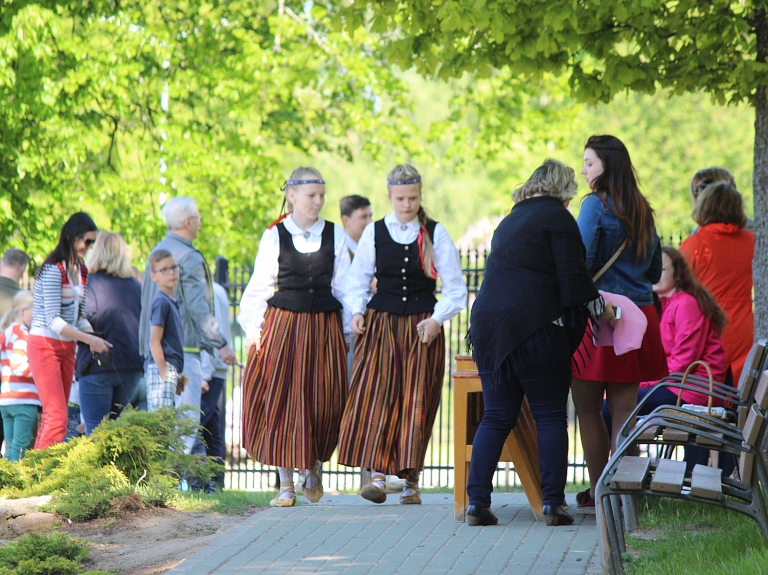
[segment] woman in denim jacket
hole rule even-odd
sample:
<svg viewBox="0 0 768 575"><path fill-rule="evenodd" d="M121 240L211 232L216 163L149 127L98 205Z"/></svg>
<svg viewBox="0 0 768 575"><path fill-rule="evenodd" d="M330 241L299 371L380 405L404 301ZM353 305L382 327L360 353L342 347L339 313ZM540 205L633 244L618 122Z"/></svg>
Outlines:
<svg viewBox="0 0 768 575"><path fill-rule="evenodd" d="M591 488L578 494L577 499L580 508L594 508L594 487L601 474L616 441L616 433L636 405L639 382L660 379L668 374L664 350L661 342L658 316L653 305L653 285L660 280L662 268L660 242L654 227L654 214L646 198L641 194L627 148L614 136L591 136L585 145L583 174L592 192L583 201L577 222L587 251L587 266L594 277L624 244L621 254L596 282L597 289L627 297L641 309L648 320L648 326L640 349L618 356L612 347L593 347L589 328L573 363L572 395L579 420L584 455L590 477ZM601 413L604 394L614 422L613 435L609 435Z"/></svg>

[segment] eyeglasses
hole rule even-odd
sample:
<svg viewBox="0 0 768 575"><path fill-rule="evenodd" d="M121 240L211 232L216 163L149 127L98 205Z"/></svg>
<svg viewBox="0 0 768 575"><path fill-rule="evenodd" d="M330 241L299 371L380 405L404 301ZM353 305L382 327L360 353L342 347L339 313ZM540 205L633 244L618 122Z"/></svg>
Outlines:
<svg viewBox="0 0 768 575"><path fill-rule="evenodd" d="M161 275L166 275L178 273L180 270L180 266L178 265L174 265L174 266L153 270L153 272L157 272L163 274Z"/></svg>
<svg viewBox="0 0 768 575"><path fill-rule="evenodd" d="M95 242L95 240L93 239L88 239L84 238L84 240L86 248L88 248L92 246Z"/></svg>

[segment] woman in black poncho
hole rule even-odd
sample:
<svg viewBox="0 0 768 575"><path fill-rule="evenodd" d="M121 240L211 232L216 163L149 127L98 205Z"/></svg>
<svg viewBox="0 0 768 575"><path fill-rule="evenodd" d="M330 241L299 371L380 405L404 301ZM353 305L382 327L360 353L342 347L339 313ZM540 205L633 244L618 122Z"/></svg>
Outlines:
<svg viewBox="0 0 768 575"><path fill-rule="evenodd" d="M527 397L536 424L546 523L553 526L573 523L573 518L563 509L567 467L567 401L571 377L571 356L581 341L589 314L610 321L614 320L612 308L599 296L585 264L585 251L577 224L566 208L576 191L575 172L556 160L547 160L513 196L516 205L495 231L483 284L472 308L470 335L482 383L485 413L474 439L468 486L469 506L467 513L469 525L494 525L498 520L490 509L493 477L504 442L517 420L523 397Z"/></svg>

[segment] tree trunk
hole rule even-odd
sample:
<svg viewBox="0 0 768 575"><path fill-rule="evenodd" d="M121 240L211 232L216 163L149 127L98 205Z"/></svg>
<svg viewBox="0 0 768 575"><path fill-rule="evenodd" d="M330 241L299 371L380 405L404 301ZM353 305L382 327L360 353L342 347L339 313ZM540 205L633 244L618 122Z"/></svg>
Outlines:
<svg viewBox="0 0 768 575"><path fill-rule="evenodd" d="M755 100L755 131L753 188L754 192L755 250L753 265L753 273L755 297L755 338L768 338L768 111L767 88L764 84L758 87ZM765 63L768 56L768 20L765 9L759 12L756 20L757 62Z"/></svg>

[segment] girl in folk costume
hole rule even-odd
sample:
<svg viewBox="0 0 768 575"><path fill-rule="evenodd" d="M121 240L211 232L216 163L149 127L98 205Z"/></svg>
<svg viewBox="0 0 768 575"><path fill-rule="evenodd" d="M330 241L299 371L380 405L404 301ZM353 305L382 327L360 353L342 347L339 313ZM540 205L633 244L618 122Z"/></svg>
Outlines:
<svg viewBox="0 0 768 575"><path fill-rule="evenodd" d="M445 345L442 325L465 307L467 294L456 249L444 226L428 218L421 204L421 177L413 166L403 164L395 167L388 176L388 196L394 210L382 219L367 226L361 237L345 290L345 305L353 315L351 327L357 335L349 401L344 412L339 443L339 462L345 465L371 468L372 482L361 489L361 497L381 504L386 498L386 474L397 475L406 480L400 500L404 504L421 504L418 481L440 400L445 366ZM434 294L438 275L442 283L442 298L438 302ZM372 294L371 281L377 279L377 292Z"/></svg>
<svg viewBox="0 0 768 575"><path fill-rule="evenodd" d="M340 422L347 395L347 367L344 328L350 318L342 318L340 283L349 270L350 260L343 229L319 216L325 200L325 182L316 168L303 167L295 169L285 185L285 199L293 210L272 224L263 234L255 262L253 275L242 297L238 319L246 334L247 363L243 377L243 426L244 446L251 457L262 463L278 467L281 483L280 494L269 503L277 508L295 505L294 469L299 467L299 488L307 499L316 503L323 494L320 472L322 462L329 460L337 444Z"/></svg>

